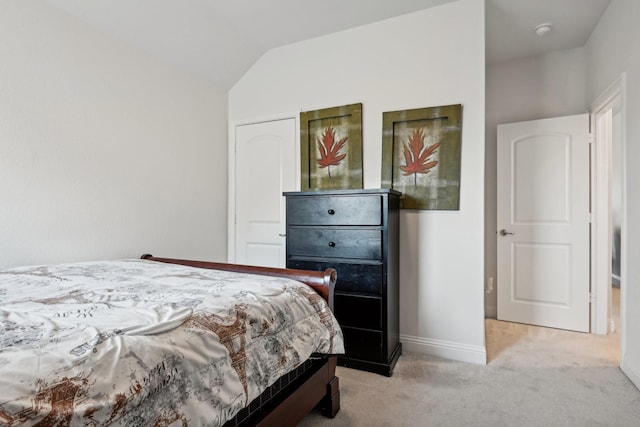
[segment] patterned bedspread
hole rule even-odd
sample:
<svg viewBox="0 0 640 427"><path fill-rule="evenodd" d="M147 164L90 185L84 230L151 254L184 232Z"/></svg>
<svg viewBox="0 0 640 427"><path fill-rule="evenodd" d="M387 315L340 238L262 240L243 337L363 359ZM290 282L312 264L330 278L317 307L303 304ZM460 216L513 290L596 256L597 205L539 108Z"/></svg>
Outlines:
<svg viewBox="0 0 640 427"><path fill-rule="evenodd" d="M343 354L342 334L336 321L324 302L310 287L292 280L187 267L142 260L125 260L17 268L0 272L0 426L120 425L124 426L221 425L277 379L300 364L314 353Z"/></svg>

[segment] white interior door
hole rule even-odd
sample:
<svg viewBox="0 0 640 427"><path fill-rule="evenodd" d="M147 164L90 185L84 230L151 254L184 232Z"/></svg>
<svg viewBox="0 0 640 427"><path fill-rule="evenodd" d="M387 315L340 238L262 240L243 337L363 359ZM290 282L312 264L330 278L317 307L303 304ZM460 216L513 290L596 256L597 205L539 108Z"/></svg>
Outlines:
<svg viewBox="0 0 640 427"><path fill-rule="evenodd" d="M503 320L585 332L589 331L589 136L588 114L508 124L498 126L497 177L498 282L497 287L498 319Z"/></svg>
<svg viewBox="0 0 640 427"><path fill-rule="evenodd" d="M295 158L296 148L296 124L294 118L236 126L235 185L235 262L241 264L277 267L285 267L285 202L281 192L295 190L296 166Z"/></svg>

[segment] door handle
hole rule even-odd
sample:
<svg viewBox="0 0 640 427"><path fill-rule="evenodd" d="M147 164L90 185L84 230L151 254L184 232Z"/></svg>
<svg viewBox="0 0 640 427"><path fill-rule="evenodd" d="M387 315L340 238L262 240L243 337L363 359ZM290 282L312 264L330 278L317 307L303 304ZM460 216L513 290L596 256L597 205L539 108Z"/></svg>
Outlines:
<svg viewBox="0 0 640 427"><path fill-rule="evenodd" d="M514 235L514 233L513 232L509 232L504 229L501 229L499 233L501 236Z"/></svg>
<svg viewBox="0 0 640 427"><path fill-rule="evenodd" d="M278 236L281 237L286 237L286 234L279 233Z"/></svg>

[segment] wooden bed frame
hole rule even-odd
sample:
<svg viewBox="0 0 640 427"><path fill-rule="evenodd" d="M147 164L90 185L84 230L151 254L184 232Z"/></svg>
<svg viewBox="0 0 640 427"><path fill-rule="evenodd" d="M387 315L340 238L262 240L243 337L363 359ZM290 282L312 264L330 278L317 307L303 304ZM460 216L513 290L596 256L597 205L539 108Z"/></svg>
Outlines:
<svg viewBox="0 0 640 427"><path fill-rule="evenodd" d="M243 426L278 427L295 426L311 411L318 406L322 411L323 415L332 418L336 415L340 408L340 395L338 379L335 375L337 356L327 356L314 372L306 373L296 383L297 387L289 393L288 391L279 395L276 402L271 401L267 407L253 414L245 420L240 420L232 425ZM149 254L143 254L140 259L203 268L264 275L288 278L305 283L310 286L328 302L330 308L333 309L333 295L337 277L336 269L328 269L323 272L289 269L283 269L232 264L155 257ZM252 401L249 406L253 405Z"/></svg>

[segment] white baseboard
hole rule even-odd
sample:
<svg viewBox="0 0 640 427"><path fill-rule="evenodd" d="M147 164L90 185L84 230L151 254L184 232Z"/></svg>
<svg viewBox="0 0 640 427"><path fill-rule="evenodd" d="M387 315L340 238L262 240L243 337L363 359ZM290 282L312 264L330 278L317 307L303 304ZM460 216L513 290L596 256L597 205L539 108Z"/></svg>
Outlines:
<svg viewBox="0 0 640 427"><path fill-rule="evenodd" d="M404 350L412 352L427 354L454 360L482 365L486 365L486 348L482 346L474 346L453 342L425 338L405 335L400 334L400 340Z"/></svg>
<svg viewBox="0 0 640 427"><path fill-rule="evenodd" d="M640 391L640 367L635 367L625 361L624 357L621 366L622 371Z"/></svg>

